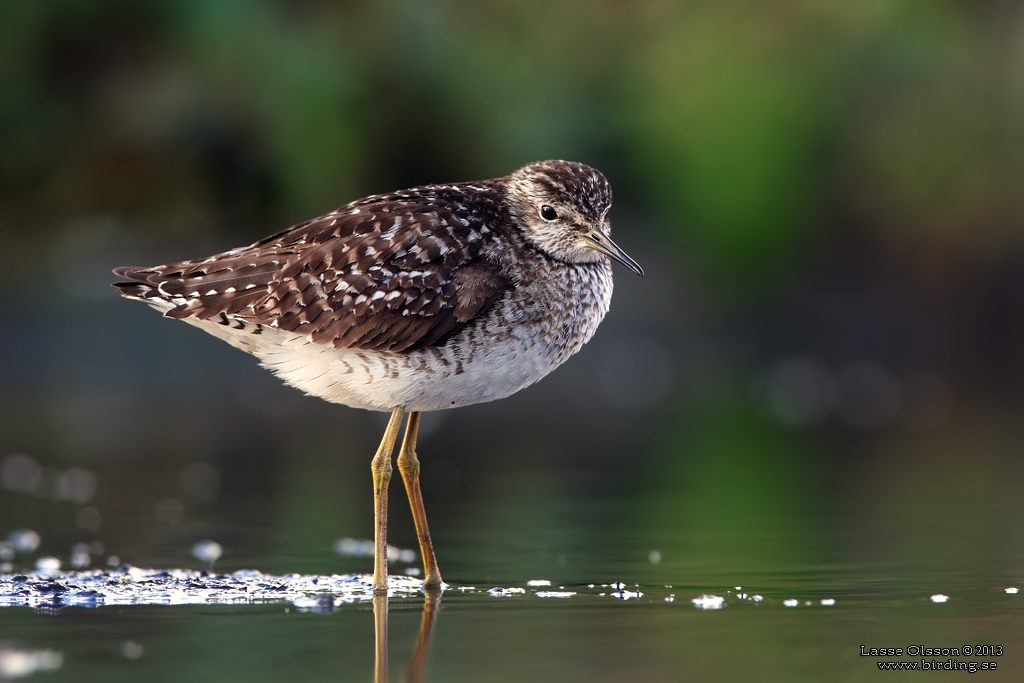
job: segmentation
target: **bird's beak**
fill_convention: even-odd
[[[588,247],[607,255],[642,277],[644,276],[643,269],[598,228],[593,228],[584,235]]]

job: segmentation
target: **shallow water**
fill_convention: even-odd
[[[471,590],[447,590],[442,597],[424,671],[427,680],[687,680],[863,680],[877,671],[877,661],[921,661],[918,657],[860,657],[858,647],[961,647],[965,645],[1004,644],[1004,655],[996,657],[956,657],[955,661],[997,661],[997,680],[1020,680],[1021,598],[996,589],[969,591],[967,586],[954,587],[948,602],[938,604],[921,594],[891,595],[882,600],[840,589],[789,591],[750,588],[767,594],[762,601],[739,597],[736,590],[688,586],[615,588],[559,585],[559,591],[576,595],[542,598],[536,589],[500,597],[482,585]],[[334,609],[298,608],[288,602],[226,605],[66,607],[62,609],[4,609],[0,619],[9,646],[26,651],[58,651],[64,661],[54,680],[144,679],[149,680],[373,680],[374,616],[369,603],[345,603]],[[390,599],[388,651],[393,674],[409,668],[422,624],[423,597]],[[787,607],[782,596],[804,593],[797,607]],[[706,598],[696,605],[704,589],[726,599],[720,604]],[[823,605],[817,595],[837,596],[833,605]]]
[[[939,496],[934,507],[913,507],[910,522],[873,508],[838,514],[763,511],[756,532],[742,524],[717,524],[717,535],[684,518],[673,520],[662,501],[620,495],[586,495],[589,486],[573,489],[555,499],[538,497],[548,507],[525,505],[517,497],[491,500],[491,518],[473,519],[467,512],[442,508],[435,523],[448,586],[429,620],[423,615],[427,600],[410,577],[395,577],[401,583],[388,602],[386,642],[391,681],[857,680],[888,674],[879,673],[878,662],[997,663],[984,680],[1020,680],[1024,674],[1024,572],[1011,558],[1019,551],[1019,526],[1005,517],[995,527],[978,509],[1003,509],[976,496],[972,507],[944,510],[958,501]],[[0,584],[0,595],[10,596],[20,587],[33,600],[0,597],[1,646],[8,655],[37,656],[40,680],[375,680],[375,631],[380,624],[363,576],[335,576],[315,582],[309,568],[332,563],[339,571],[368,569],[368,558],[333,554],[261,556],[252,550],[260,542],[231,542],[212,572],[194,558],[180,562],[192,572],[146,572],[129,566],[101,567],[82,573],[28,571],[39,552],[15,556],[15,565]],[[491,483],[510,490],[567,483],[558,469],[510,473]],[[907,656],[906,648],[1003,646],[1001,656]],[[276,533],[271,529],[206,526],[214,537],[258,539]],[[958,513],[974,515],[975,533],[959,535],[928,527],[949,521]],[[241,567],[293,566],[308,573],[293,576],[261,574]],[[189,547],[149,546],[165,567]],[[902,656],[861,656],[861,646],[905,648]],[[111,581],[111,596],[102,601],[81,591]],[[232,583],[256,582],[273,590],[230,590]],[[236,503],[255,504],[255,495],[241,495]]]
[[[1019,680],[1021,656],[1016,646],[1024,635],[1024,597],[994,586],[986,588],[948,580],[949,600],[935,603],[926,590],[856,590],[841,575],[809,574],[745,587],[554,584],[550,586],[452,586],[442,594],[423,672],[427,680],[688,680],[863,680],[878,671],[877,661],[921,662],[921,657],[863,657],[859,647],[955,647],[1003,644],[1002,656],[923,658],[928,661],[998,662],[994,680]],[[227,605],[213,594],[206,605],[155,604],[11,608],[0,610],[0,626],[11,649],[60,652],[62,663],[53,680],[353,680],[374,680],[374,613],[368,601],[264,601],[265,595]],[[403,591],[389,601],[388,655],[393,676],[408,672],[423,624],[424,597]]]

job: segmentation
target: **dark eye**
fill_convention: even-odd
[[[549,205],[543,205],[541,208],[541,216],[546,220],[551,221],[557,219],[557,213],[554,208]]]

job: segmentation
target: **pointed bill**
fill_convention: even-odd
[[[620,263],[642,277],[644,273],[642,268],[613,242],[613,241],[598,228],[594,228],[585,234],[584,237],[587,241],[587,246],[610,257],[615,261]]]

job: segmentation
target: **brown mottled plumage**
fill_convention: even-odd
[[[494,221],[492,192],[482,187],[471,209],[457,202],[466,190],[458,186],[425,188],[363,199],[251,245],[206,259],[147,269],[118,268],[116,274],[138,282],[117,284],[128,297],[163,300],[177,304],[165,312],[166,317],[206,320],[221,314],[311,337],[314,343],[350,348],[404,352],[438,343],[490,305],[508,285],[499,264],[487,260],[482,253]]]

